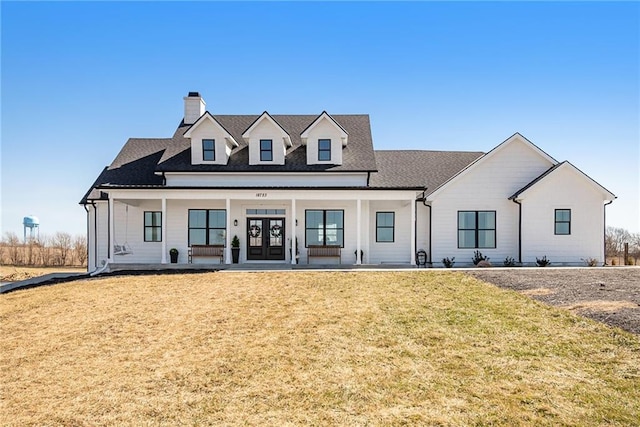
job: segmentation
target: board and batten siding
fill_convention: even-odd
[[[113,255],[113,259],[115,263],[159,263],[161,260],[162,242],[144,242],[144,211],[161,211],[161,202],[158,200],[144,200],[136,201],[136,205],[126,204],[117,200],[114,204],[114,241],[111,245],[122,245],[126,243],[131,250],[131,254],[123,255]]]
[[[167,229],[166,233],[167,237],[167,249],[176,248],[179,252],[178,263],[188,263],[188,213],[190,209],[226,209],[226,204],[225,200],[167,200]],[[219,259],[199,258],[194,258],[193,263],[217,263]]]
[[[369,221],[370,225],[368,232],[370,243],[370,251],[369,262],[374,264],[405,263],[409,263],[412,258],[411,249],[411,231],[410,227],[414,227],[411,221],[411,210],[413,207],[413,202],[405,201],[376,201],[370,203],[369,216]],[[376,216],[377,212],[392,212],[395,214],[394,223],[394,242],[376,242]]]
[[[536,151],[529,143],[515,138],[481,163],[474,165],[465,173],[452,180],[432,201],[433,262],[438,265],[444,257],[455,257],[456,266],[471,265],[475,249],[458,249],[458,211],[496,211],[496,249],[480,248],[482,254],[490,257],[493,264],[500,265],[507,256],[518,259],[518,206],[507,198],[550,168],[553,164]]]
[[[591,258],[597,259],[600,266],[604,261],[604,244],[603,240],[604,220],[603,195],[595,186],[585,185],[585,178],[568,168],[555,171],[537,183],[523,194],[522,205],[523,228],[522,233],[523,246],[522,250],[524,263],[535,264],[536,259],[545,256],[555,265],[568,264],[584,265],[584,260]],[[555,235],[555,209],[571,209],[571,230],[569,235]]]

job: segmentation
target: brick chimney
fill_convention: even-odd
[[[195,123],[206,111],[206,104],[198,92],[189,92],[187,97],[184,97],[184,123],[188,125]]]

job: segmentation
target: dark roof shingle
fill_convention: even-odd
[[[370,175],[370,188],[416,188],[434,190],[485,153],[479,152],[404,150],[375,150],[378,172]]]

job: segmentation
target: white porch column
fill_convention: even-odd
[[[231,254],[231,216],[230,214],[231,202],[228,197],[226,200],[226,233],[225,252],[224,256],[225,264],[231,264],[232,259]]]
[[[362,221],[361,216],[361,199],[357,199],[356,208],[357,206],[356,213],[357,232],[356,241],[356,265],[362,265],[361,252],[361,225]]]
[[[291,249],[291,264],[296,264],[296,255],[297,257],[296,248],[296,240],[297,236],[296,223],[296,200],[294,197],[291,201],[291,223],[290,227],[292,231],[291,234],[291,243],[290,241]]]
[[[415,252],[416,254],[416,203],[414,200],[410,200],[411,217],[410,226],[411,230],[410,235],[410,246],[411,250],[410,257],[410,265],[416,265]]]
[[[167,205],[166,198],[162,198],[161,213],[161,230],[162,236],[161,234],[162,246],[161,263],[166,265],[167,261],[166,253],[167,255],[167,232],[166,234],[167,226],[167,217],[166,219],[167,211]]]
[[[114,229],[114,206],[115,200],[109,197],[109,225],[108,223],[109,229],[109,247],[107,248],[108,254],[108,262],[113,264],[114,256],[113,250],[114,248],[114,240],[115,236]]]

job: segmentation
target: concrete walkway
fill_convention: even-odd
[[[67,282],[89,277],[89,273],[69,273],[62,272],[58,273],[52,273],[20,281],[10,282],[0,285],[0,294],[20,289],[26,289],[34,287],[58,283]]]

